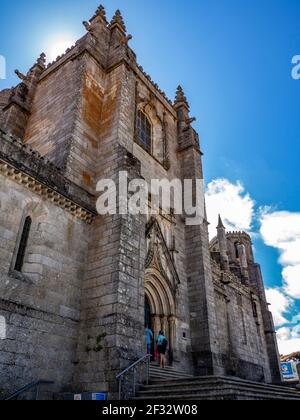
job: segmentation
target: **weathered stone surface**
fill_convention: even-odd
[[[115,21],[109,26],[101,10],[85,25],[88,32],[76,45],[46,68],[37,63],[27,77],[33,77],[33,85],[20,85],[16,90],[0,92],[0,139],[0,388],[8,392],[32,380],[43,379],[55,381],[55,391],[108,391],[115,397],[117,389],[116,374],[145,354],[145,295],[150,306],[152,327],[156,335],[161,328],[167,335],[172,352],[174,365],[188,373],[200,375],[229,375],[264,382],[280,381],[277,344],[271,315],[268,310],[259,266],[254,262],[250,238],[246,234],[221,232],[221,250],[217,238],[209,244],[206,220],[199,226],[186,226],[184,216],[162,213],[154,217],[122,215],[98,216],[95,211],[96,185],[100,179],[109,178],[118,182],[119,171],[127,171],[130,179],[145,179],[149,185],[152,179],[203,179],[199,138],[192,126],[187,100],[180,88],[174,106],[138,65],[123,26]],[[139,111],[145,113],[152,126],[151,154],[141,145],[136,132],[136,116]],[[31,217],[32,221],[21,274],[14,269],[26,217]],[[16,140],[8,131],[21,139]]]

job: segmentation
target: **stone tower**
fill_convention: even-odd
[[[54,62],[46,66],[43,53],[26,75],[16,72],[22,81],[17,87],[0,92],[0,192],[1,196],[0,235],[0,313],[3,329],[0,341],[0,387],[8,391],[40,378],[55,381],[55,391],[107,391],[114,395],[117,389],[116,374],[145,354],[144,324],[146,315],[155,334],[161,329],[165,331],[174,356],[174,365],[196,375],[235,375],[250,379],[269,382],[279,380],[278,355],[271,316],[267,307],[259,266],[254,263],[250,241],[246,234],[227,234],[220,218],[217,240],[210,245],[205,210],[200,224],[192,225],[186,223],[187,216],[162,211],[156,216],[111,215],[101,216],[96,212],[97,184],[100,179],[112,179],[118,184],[120,171],[128,172],[128,180],[177,179],[203,180],[202,157],[198,135],[192,126],[189,104],[181,86],[177,90],[175,102],[170,101],[138,64],[121,13],[117,11],[111,21],[107,20],[104,8],[100,6],[93,17],[84,23],[87,33]],[[246,336],[248,323],[251,327],[252,338]],[[204,193],[198,198],[204,207]],[[232,331],[238,331],[240,336],[234,337]],[[148,196],[150,209],[153,197]]]

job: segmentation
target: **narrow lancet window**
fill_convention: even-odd
[[[25,254],[27,246],[32,220],[29,216],[25,220],[21,237],[18,251],[15,265],[14,270],[20,272],[21,272],[23,267]]]
[[[138,111],[137,115],[136,126],[137,139],[139,144],[149,153],[151,153],[152,147],[152,127],[150,122],[146,115],[142,112]]]

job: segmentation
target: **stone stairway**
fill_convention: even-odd
[[[177,370],[172,367],[166,367],[165,369],[161,369],[157,364],[151,363],[150,370],[150,375],[151,383],[168,381],[181,380],[190,379],[194,377],[190,375],[189,375],[184,372]]]
[[[158,367],[151,365],[150,385],[143,387],[137,395],[136,400],[151,400],[155,401],[172,400],[188,401],[215,400],[300,400],[300,391],[289,387],[270,385],[247,381],[235,378],[221,377],[192,377],[176,370],[171,368],[166,368],[166,370],[162,370]]]

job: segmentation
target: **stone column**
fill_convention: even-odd
[[[144,355],[146,342],[144,328],[145,282],[145,260],[146,254],[145,231],[146,220],[144,216],[122,215],[97,216],[91,240],[86,273],[83,281],[82,304],[82,310],[77,358],[78,364],[76,369],[75,382],[77,388],[86,391],[93,389],[102,389],[108,391],[111,399],[117,397],[118,389],[116,375]],[[127,170],[129,180],[139,177],[140,169],[140,163],[122,147],[118,146],[114,149],[110,144],[110,151],[114,158],[114,163],[112,169],[116,169],[116,176],[111,175],[114,180],[117,176],[119,170]],[[103,347],[100,351],[95,347],[102,334],[106,334],[103,340]]]
[[[158,335],[161,328],[161,319],[160,315],[153,315],[153,329],[154,337],[155,341]]]
[[[244,244],[240,244],[237,246],[242,272],[244,284],[249,285],[249,274],[247,256],[246,249]]]
[[[261,305],[261,309],[263,321],[263,325],[264,329],[267,352],[269,360],[270,368],[270,380],[266,382],[271,382],[275,384],[282,384],[282,379],[280,367],[280,359],[276,334],[272,313],[270,312],[266,297],[262,276],[261,272],[261,268],[259,264],[253,264],[251,268],[253,272],[252,277],[254,277]]]
[[[167,316],[162,316],[161,321],[162,331],[163,331],[165,335],[169,342],[170,339],[169,334],[169,327],[168,320]]]
[[[221,260],[221,264],[222,270],[229,272],[229,261],[227,251],[227,246],[226,231],[224,226],[220,214],[219,216],[219,220],[217,228],[217,232],[219,245],[219,248]]]
[[[177,353],[176,342],[176,318],[175,316],[171,316],[168,318],[169,330],[169,336],[170,336],[169,340],[170,346],[173,352],[173,356],[175,360],[175,354]]]
[[[197,375],[216,375],[223,372],[218,366],[220,358],[217,357],[218,349],[217,321],[216,316],[214,291],[212,275],[211,260],[209,250],[208,223],[206,219],[204,190],[204,186],[200,197],[196,196],[196,191],[195,187],[192,192],[193,206],[198,198],[203,206],[203,213],[195,225],[186,224],[186,260],[190,316],[190,330],[192,354],[194,365],[194,373]],[[196,132],[191,125],[194,119],[189,116],[189,105],[181,87],[178,87],[175,103],[178,119],[178,158],[181,164],[183,180],[194,180],[194,186],[197,180],[204,184],[201,158],[202,154],[200,149],[199,138]]]

